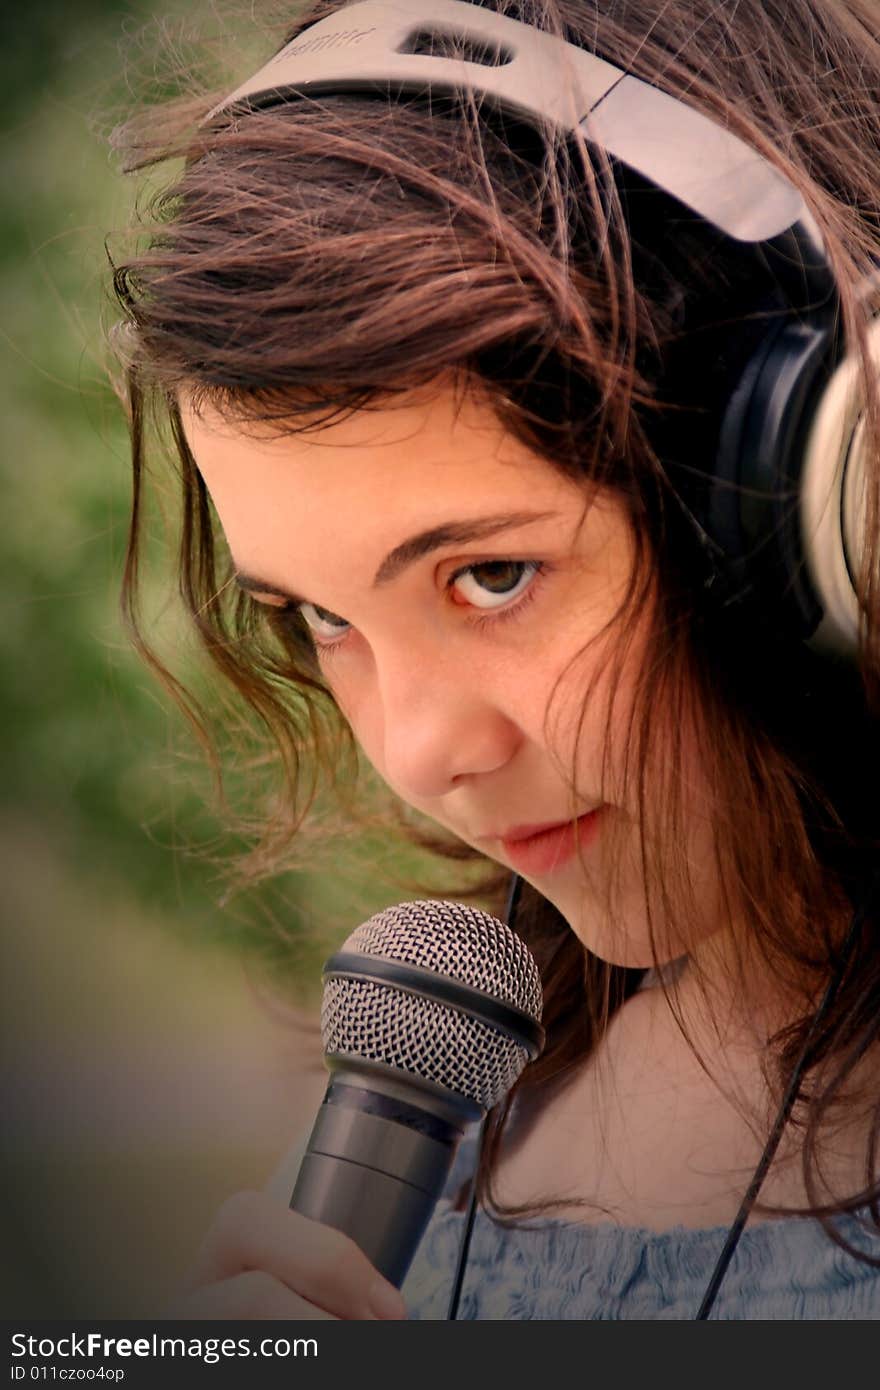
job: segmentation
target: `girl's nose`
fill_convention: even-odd
[[[382,706],[385,777],[404,799],[423,800],[441,797],[465,779],[488,774],[502,768],[516,751],[521,735],[514,721],[492,699],[491,691],[469,671],[451,670],[448,660],[430,665],[412,653],[406,663],[380,672],[379,689]]]

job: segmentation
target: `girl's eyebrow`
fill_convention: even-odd
[[[405,540],[391,550],[380,563],[373,580],[374,586],[381,586],[390,582],[417,560],[440,548],[487,539],[506,530],[558,517],[560,513],[552,511],[518,511],[473,519],[449,521],[427,529]],[[235,575],[235,582],[241,589],[283,598],[296,605],[308,601],[301,597],[258,577],[239,571]]]
[[[407,539],[390,551],[378,567],[373,582],[376,587],[388,583],[414,562],[435,550],[450,545],[468,543],[488,538],[503,531],[558,516],[557,512],[540,512],[521,511],[468,520],[452,521],[430,528]]]

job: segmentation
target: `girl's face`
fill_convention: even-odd
[[[389,407],[363,411],[309,434],[282,436],[182,403],[183,428],[226,535],[240,583],[261,604],[299,609],[312,633],[323,675],[367,758],[398,796],[491,858],[518,871],[558,908],[584,943],[606,960],[631,965],[651,964],[634,808],[619,775],[628,708],[638,680],[645,634],[631,644],[618,671],[605,785],[602,776],[615,638],[613,621],[633,570],[634,542],[621,501],[575,484],[505,431],[488,404],[448,387]],[[611,932],[601,906],[606,844],[615,821],[628,847],[619,886],[622,923]],[[660,922],[659,955],[670,959],[684,948]]]

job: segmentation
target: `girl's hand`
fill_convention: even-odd
[[[177,1319],[282,1319],[289,1320],[406,1318],[403,1296],[375,1268],[349,1236],[288,1209],[263,1193],[245,1190],[230,1197],[220,1209],[203,1242],[182,1293],[165,1315]]]

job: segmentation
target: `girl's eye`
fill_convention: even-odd
[[[508,607],[527,590],[543,566],[541,562],[529,561],[497,560],[477,563],[460,570],[448,581],[448,588],[466,604],[484,611]],[[313,603],[303,602],[298,606],[298,611],[319,645],[326,648],[336,643],[348,633],[351,625],[340,616]]]
[[[310,630],[319,638],[325,641],[332,640],[341,636],[347,631],[349,625],[342,617],[311,603],[305,602],[299,605],[299,611]]]
[[[450,581],[450,585],[467,603],[484,610],[503,607],[525,591],[541,567],[537,561],[498,560],[475,564],[457,572]]]

